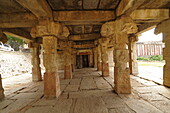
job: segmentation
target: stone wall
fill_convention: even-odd
[[[12,52],[0,51],[0,73],[2,76],[2,78],[5,78],[13,76],[17,76],[23,74],[30,73],[31,75],[32,71],[31,58],[31,54],[29,53],[16,52]],[[57,57],[58,64],[58,68],[59,70],[63,70],[64,68],[64,54],[61,50],[61,52],[58,52],[58,59]],[[41,64],[42,74],[43,76],[44,70],[43,62],[42,58],[42,55],[40,55],[41,60]]]
[[[16,76],[27,73],[32,73],[31,70],[32,67],[31,62],[31,54],[29,53],[13,52],[8,52],[0,51],[0,72],[2,76],[2,78],[8,78],[6,77]]]

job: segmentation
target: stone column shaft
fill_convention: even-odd
[[[104,37],[112,36],[109,38],[113,38],[114,46],[114,60],[115,64],[114,73],[114,80],[115,86],[114,88],[117,93],[131,93],[130,75],[128,66],[127,65],[128,61],[129,63],[129,54],[127,49],[128,39],[128,35],[133,34],[137,32],[137,28],[136,24],[135,24],[130,16],[126,15],[122,15],[122,16],[116,19],[116,21],[108,22],[103,25],[101,29],[101,35]]]
[[[40,51],[40,45],[39,44],[35,44],[35,45],[34,47],[34,43],[32,48],[31,46],[32,61],[32,66],[33,64],[32,71],[32,81],[41,81],[42,79],[41,71],[40,62],[40,57],[39,59]]]
[[[73,73],[75,70],[75,60],[74,62],[75,58],[74,53],[72,53],[71,60],[72,64],[71,62],[72,70]]]
[[[164,33],[163,36],[163,41],[165,44],[165,48],[163,48],[163,59],[165,60],[165,64],[163,68],[163,85],[168,86],[166,87],[170,87],[170,33]]]
[[[163,85],[169,87],[170,87],[170,19],[166,19],[168,20],[165,20],[158,24],[155,29],[155,34],[163,33],[163,41],[165,44],[165,48],[163,48],[163,59],[165,60],[165,64],[163,70]]]
[[[2,84],[1,73],[0,75],[0,99],[4,98],[4,90]]]
[[[98,71],[102,71],[102,66],[101,53],[101,47],[102,46],[98,45],[97,50],[97,69]]]
[[[94,68],[97,68],[97,48],[94,48]]]
[[[72,77],[72,68],[71,61],[72,63],[71,59],[72,55],[71,54],[71,47],[66,47],[65,52],[65,63],[64,74],[64,78],[67,79],[71,79]]]
[[[109,69],[108,56],[107,49],[107,45],[103,45],[102,43],[101,48],[102,53],[101,51],[102,54],[101,57],[102,55],[102,76],[105,77],[109,76]]]
[[[61,92],[60,89],[60,85],[58,73],[56,58],[57,56],[57,38],[54,36],[43,36],[43,42],[44,54],[43,61],[45,68],[46,72],[44,74],[44,93],[45,97],[57,97],[59,96]]]
[[[89,56],[89,67],[93,67],[93,55],[91,53]]]
[[[129,62],[130,74],[134,75],[138,75],[139,71],[138,73],[138,64],[137,60],[136,45],[137,40],[138,42],[137,36],[132,36],[130,37],[129,38],[129,48],[128,46],[129,50]]]

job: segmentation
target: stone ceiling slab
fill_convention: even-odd
[[[29,12],[21,6],[14,0],[0,0],[0,13],[12,13],[25,12]]]

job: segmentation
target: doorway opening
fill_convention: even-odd
[[[82,67],[85,68],[89,67],[89,62],[88,55],[82,55]]]

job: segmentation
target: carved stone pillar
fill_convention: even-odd
[[[60,89],[60,83],[58,74],[57,63],[56,58],[57,60],[57,38],[61,36],[61,37],[66,36],[66,38],[69,34],[68,29],[66,29],[66,27],[61,25],[60,23],[57,23],[50,20],[41,20],[43,21],[39,21],[39,23],[36,27],[32,28],[31,33],[32,37],[42,37],[43,41],[43,61],[45,69],[44,78],[44,96],[48,98],[57,97],[59,96],[61,92]]]
[[[0,75],[0,99],[4,98],[4,90],[2,84],[1,73]]]
[[[170,87],[170,19],[169,19],[165,21],[164,21],[157,25],[157,26],[155,30],[155,34],[163,33],[163,41],[165,44],[165,48],[163,48],[163,59],[165,60],[165,64],[163,70],[163,85],[169,87]]]
[[[101,45],[98,45],[97,48],[97,69],[98,71],[102,71],[102,66],[101,53]]]
[[[75,60],[74,62],[75,58],[75,55],[73,51],[75,50],[72,50],[71,60],[72,72],[76,71],[75,70]]]
[[[128,35],[131,34],[136,33],[137,31],[137,27],[135,23],[133,21],[129,16],[123,15],[115,21],[111,22],[108,22],[103,25],[101,31],[102,36],[106,36],[104,37],[111,36],[111,34],[113,39],[114,37],[114,43],[115,41],[114,48],[114,60],[115,64],[114,71],[114,83],[115,85],[114,90],[118,93],[131,93],[131,89],[130,78],[129,69],[127,65],[127,64],[129,61],[129,56],[127,47],[128,41]]]
[[[89,67],[93,67],[93,54],[88,55],[89,57]]]
[[[72,77],[72,67],[71,62],[72,64],[71,57],[72,59],[71,50],[71,45],[68,45],[72,43],[68,43],[67,47],[66,47],[64,52],[65,56],[64,55],[65,59],[65,63],[64,74],[64,78],[67,79],[71,79]]]
[[[97,48],[95,48],[93,49],[94,57],[94,68],[97,68]]]
[[[137,60],[136,45],[137,40],[138,42],[138,37],[134,35],[130,35],[132,36],[129,36],[128,40],[129,38],[129,46],[128,44],[129,52],[129,62],[130,74],[134,75],[138,75],[139,71],[138,73],[138,64]]]
[[[58,73],[56,58],[57,56],[57,38],[54,36],[43,36],[43,45],[44,53],[43,62],[45,67],[45,71],[46,71],[44,74],[44,95],[48,97],[48,96],[53,97],[57,96],[57,98],[60,94],[60,85]]]
[[[32,62],[32,66],[33,64],[32,71],[32,81],[41,81],[42,79],[41,71],[40,62],[40,57],[39,59],[40,51],[40,44],[35,44],[37,43],[30,42],[29,45],[30,50],[31,48]]]
[[[100,40],[102,40],[100,44],[101,44],[101,50],[102,64],[102,76],[104,77],[108,77],[109,75],[109,67],[108,56],[107,49],[108,51],[108,46],[107,46],[109,39],[107,38],[103,38]]]

